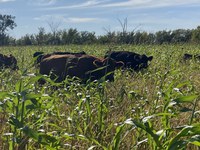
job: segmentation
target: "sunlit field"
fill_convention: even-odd
[[[163,149],[170,150],[182,149],[193,150],[199,150],[200,142],[200,62],[193,60],[186,62],[182,61],[183,53],[200,54],[200,45],[122,45],[115,46],[101,45],[72,45],[68,46],[60,46],[0,47],[0,53],[5,54],[13,54],[16,58],[18,62],[19,70],[14,72],[9,69],[0,70],[0,150],[36,150],[40,149],[63,150],[69,149],[74,150],[90,150],[95,149],[102,150],[159,150]],[[154,57],[148,68],[137,73],[130,71],[115,70],[115,82],[109,82],[101,80],[97,82],[91,82],[87,84],[80,84],[77,80],[67,79],[62,84],[57,84],[47,78],[48,82],[42,86],[38,85],[38,79],[42,77],[38,73],[38,68],[34,66],[34,60],[32,56],[35,51],[42,51],[49,53],[55,51],[66,51],[75,52],[84,51],[89,54],[102,58],[108,49],[115,50],[127,50]]]

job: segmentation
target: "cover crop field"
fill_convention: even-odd
[[[174,150],[178,149],[199,150],[200,142],[200,62],[193,60],[184,63],[182,58],[185,53],[200,54],[200,45],[123,45],[119,46],[97,45],[71,45],[67,46],[62,46],[0,47],[1,54],[13,54],[16,58],[18,62],[19,70],[15,71],[8,69],[0,70],[0,149],[3,150],[11,149],[9,150],[19,149],[17,150],[56,149],[63,150],[67,149],[76,150],[94,149],[113,150],[155,150],[159,149]],[[115,70],[115,82],[102,81],[85,84],[81,84],[71,79],[67,79],[61,84],[55,83],[49,80],[45,85],[40,86],[37,81],[42,76],[38,74],[38,69],[34,65],[33,53],[37,51],[43,51],[47,53],[55,51],[68,51],[73,52],[84,51],[89,54],[102,58],[109,47],[113,50],[126,50],[154,57],[147,69],[137,73],[129,71]]]

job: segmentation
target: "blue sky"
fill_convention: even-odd
[[[58,29],[64,29],[75,28],[81,31],[92,31],[96,32],[96,35],[106,34],[106,30],[113,31],[123,31],[119,21],[120,19],[123,23],[127,17],[127,31],[137,30],[151,32],[155,32],[159,30],[171,30],[183,28],[186,29],[192,29],[197,27],[200,23],[200,0],[0,0],[0,14],[10,14],[16,17],[15,22],[17,23],[17,27],[13,31],[9,31],[9,34],[14,37],[18,38],[26,34],[30,34],[37,33],[39,27],[44,27],[48,33],[50,30],[49,23],[51,23],[55,26],[57,25]]]

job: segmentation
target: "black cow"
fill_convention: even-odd
[[[143,54],[143,55],[138,54],[133,52],[125,51],[110,51],[106,52],[106,53],[104,57],[105,58],[109,57],[115,60],[116,61],[122,61],[124,64],[124,68],[129,68],[135,71],[138,71],[144,68],[147,68],[148,66],[148,62],[152,60],[153,58],[153,56],[149,56],[149,57]]]
[[[44,52],[36,52],[33,54],[33,58],[38,58],[36,60],[36,64],[38,64],[44,59],[53,55],[64,55],[68,54],[77,55],[83,55],[87,54],[83,51],[79,52],[55,52],[47,54],[44,54]]]
[[[185,61],[193,59],[196,60],[200,60],[200,55],[198,54],[193,55],[191,54],[185,53],[183,57],[183,58]]]
[[[85,82],[89,79],[92,81],[97,80],[106,75],[106,80],[114,81],[114,72],[115,68],[118,68],[124,65],[123,62],[117,62],[114,60],[110,58],[102,59],[92,56],[88,55],[78,55],[80,56],[68,54],[70,55],[64,55],[53,55],[42,60],[40,64],[40,74],[46,75],[50,75],[50,78],[58,82],[65,80],[66,76],[72,77],[76,77],[80,79],[84,82]],[[43,84],[43,81],[39,83]]]
[[[10,54],[11,55],[7,56],[2,54],[0,54],[0,66],[1,70],[3,68],[11,68],[13,70],[17,70],[18,69],[17,62],[16,58]]]

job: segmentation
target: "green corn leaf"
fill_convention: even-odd
[[[104,149],[105,150],[107,150],[107,148],[100,143],[95,139],[91,137],[88,137],[86,138],[93,142],[97,145]]]
[[[192,144],[200,147],[200,135],[194,135],[196,136],[192,136],[189,140],[189,144],[190,142]]]
[[[0,92],[0,99],[2,99],[10,95],[8,92]]]
[[[42,94],[35,94],[29,93],[31,94],[26,94],[25,97],[26,100],[29,100],[38,98],[42,97]]]
[[[23,85],[21,80],[20,80],[16,83],[15,88],[17,92],[21,92],[23,88]]]
[[[184,127],[175,137],[171,139],[168,147],[167,150],[170,150],[176,145],[177,141],[180,141],[180,138],[187,136],[191,136],[198,135],[200,134],[200,124],[195,124],[193,125]]]
[[[151,136],[154,140],[156,144],[156,145],[160,147],[161,146],[159,142],[159,136],[153,132],[154,131],[150,128],[148,123],[147,122],[143,123],[138,120],[134,119],[133,122],[135,125],[136,126],[139,128],[143,129],[145,131],[150,135],[151,135]]]
[[[55,147],[59,145],[59,141],[54,137],[46,134],[44,133],[39,133],[36,131],[26,126],[26,128],[25,126],[22,130],[25,134],[31,138],[32,138],[39,143],[43,145],[47,145],[51,147]]]
[[[124,124],[122,125],[118,127],[117,127],[115,136],[114,137],[113,145],[114,143],[113,147],[113,150],[118,150],[119,148],[121,138],[121,134],[123,130],[124,126]]]
[[[19,129],[20,128],[24,127],[23,126],[23,125],[18,119],[13,116],[10,117],[8,122],[12,125]]]
[[[35,130],[28,128],[30,127],[25,126],[22,130],[25,134],[31,138],[35,139],[36,141],[39,137],[38,131],[37,133]]]
[[[175,142],[174,142],[168,150],[181,150],[181,149],[186,147],[187,143],[187,142],[183,140],[179,140]]]
[[[198,97],[198,95],[191,95],[189,96],[185,96],[172,100],[178,103],[189,103],[194,102],[192,101]]]

